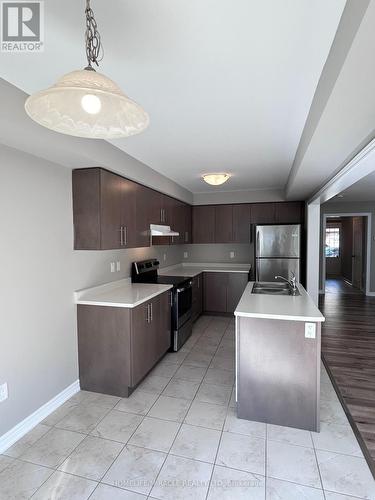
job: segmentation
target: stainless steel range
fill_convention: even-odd
[[[171,323],[172,327],[171,350],[178,351],[190,336],[192,332],[192,279],[179,276],[162,276],[158,274],[159,262],[156,258],[137,262],[133,262],[132,267],[132,282],[137,283],[146,283],[169,284],[173,285],[171,292]]]

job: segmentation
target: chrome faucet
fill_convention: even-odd
[[[282,276],[276,275],[275,277],[276,281],[277,279],[281,279],[288,283],[292,290],[293,294],[297,292],[296,277],[294,272],[292,270],[291,275],[293,276],[289,279],[286,278]]]

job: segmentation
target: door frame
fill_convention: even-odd
[[[321,288],[319,292],[321,294],[325,294],[326,278],[326,268],[325,245],[325,236],[327,223],[327,219],[331,217],[367,217],[366,249],[365,284],[364,293],[367,295],[375,295],[375,292],[370,292],[371,266],[371,237],[372,213],[368,212],[355,212],[345,213],[339,212],[341,213],[327,213],[323,214],[321,244],[321,259],[322,279]]]

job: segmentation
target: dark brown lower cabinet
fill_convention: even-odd
[[[192,278],[192,321],[194,321],[202,314],[203,306],[203,275],[202,273]]]
[[[77,305],[78,338],[79,372],[81,389],[123,397],[127,397],[133,389],[145,376],[168,350],[171,343],[171,329],[170,292],[166,292],[132,309],[128,308],[84,305]]]
[[[248,277],[247,273],[215,272],[206,272],[204,275],[204,312],[229,313],[233,313],[248,282]]]

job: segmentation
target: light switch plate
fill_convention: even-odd
[[[114,273],[115,271],[115,262],[111,262],[110,265],[110,269],[111,273]]]
[[[184,258],[188,258],[188,252],[184,252],[183,256],[184,254]]]
[[[230,257],[232,260],[235,256],[235,253],[236,252],[232,251],[230,253]]]
[[[0,385],[0,402],[1,402],[5,401],[8,397],[8,388],[7,383],[2,383],[4,384]]]
[[[117,261],[116,264],[116,271],[120,271],[121,270],[121,266],[120,261]]]
[[[314,323],[305,323],[305,338],[309,338],[314,339],[316,338],[316,324]]]

